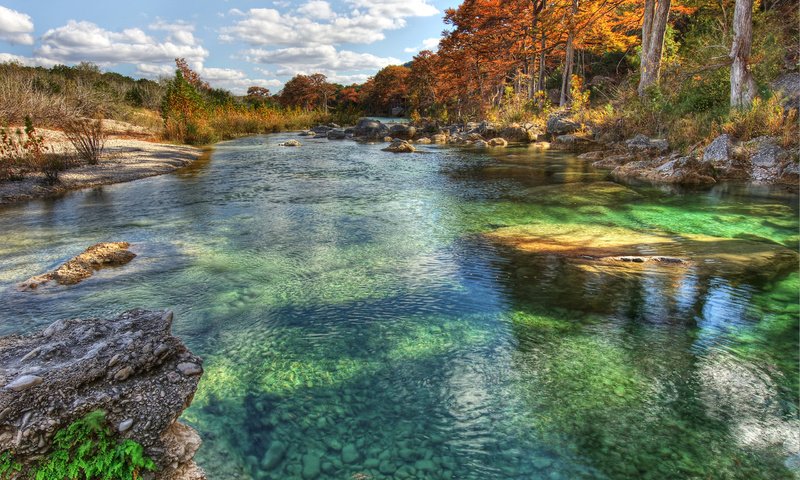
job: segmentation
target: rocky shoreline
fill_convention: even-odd
[[[24,469],[35,466],[51,450],[54,434],[91,412],[101,410],[120,438],[133,440],[144,446],[144,453],[156,463],[157,472],[142,477],[169,480],[203,480],[205,475],[192,459],[202,440],[192,428],[177,421],[184,409],[190,405],[203,371],[202,360],[190,352],[179,339],[171,335],[172,313],[168,311],[133,310],[109,319],[77,319],[58,321],[44,329],[29,335],[16,335],[0,338],[0,394],[0,452],[11,452]]]
[[[532,148],[582,152],[579,158],[591,163],[596,168],[609,170],[612,178],[619,181],[645,181],[657,184],[708,185],[723,181],[740,181],[761,184],[797,185],[800,180],[800,169],[797,150],[785,149],[775,137],[759,137],[742,143],[728,135],[721,135],[706,146],[696,148],[687,154],[673,152],[667,140],[638,135],[623,142],[608,142],[585,125],[574,119],[567,109],[550,114],[543,129],[532,123],[518,123],[502,126],[486,122],[473,122],[460,125],[447,125],[434,121],[425,120],[404,124],[385,124],[375,119],[361,118],[355,127],[344,128],[335,124],[319,125],[298,135],[305,137],[390,143],[384,150],[396,153],[412,153],[416,151],[415,145],[440,144],[484,149],[505,147],[511,144],[526,144]],[[293,146],[300,146],[299,142],[291,141]]]

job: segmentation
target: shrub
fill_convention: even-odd
[[[20,179],[26,170],[36,169],[49,148],[45,145],[43,137],[36,134],[31,117],[26,117],[24,130],[19,128],[12,132],[7,128],[0,128],[0,180]]]
[[[91,165],[97,164],[101,155],[105,145],[106,135],[103,129],[102,120],[80,119],[74,119],[66,122],[64,126],[64,132],[70,142],[76,150],[80,158],[81,158]]]

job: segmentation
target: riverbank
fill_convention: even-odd
[[[43,198],[59,196],[69,191],[131,181],[143,178],[169,173],[190,164],[202,156],[203,149],[196,147],[155,142],[150,140],[151,136],[139,129],[113,128],[108,139],[102,157],[97,165],[84,164],[60,172],[58,182],[49,186],[45,181],[44,174],[38,172],[27,175],[22,179],[0,182],[0,205],[38,198]],[[71,155],[71,145],[63,133],[55,130],[37,129],[37,133],[42,135],[53,153]],[[119,127],[119,122],[114,122],[113,127]]]

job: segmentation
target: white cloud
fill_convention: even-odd
[[[0,40],[6,41],[14,44],[31,45],[35,42],[32,34],[34,30],[34,25],[30,16],[26,14],[10,9],[0,5]]]
[[[249,78],[244,72],[235,69],[198,66],[194,68],[201,78],[215,88],[221,88],[229,90],[235,94],[241,95],[246,93],[247,88],[251,86],[260,86],[274,89],[281,86],[282,82],[276,79],[254,78]],[[172,65],[148,64],[138,64],[136,74],[149,78],[170,77],[174,75],[176,67]]]
[[[15,62],[27,66],[36,66],[51,67],[59,63],[40,57],[28,57],[16,55],[8,53],[0,53],[0,63]]]
[[[147,27],[151,30],[167,31],[169,34],[166,40],[173,42],[180,45],[195,45],[197,42],[194,37],[193,33],[195,28],[194,25],[181,21],[171,23],[158,19]]]
[[[277,74],[294,74],[306,71],[325,73],[322,71],[343,72],[365,70],[376,70],[388,65],[400,63],[398,59],[390,57],[380,57],[366,53],[359,53],[345,50],[341,51],[330,45],[321,45],[308,47],[292,47],[274,50],[252,49],[244,52],[246,60],[256,63],[278,65],[282,67]]]
[[[404,48],[404,53],[415,53],[421,50],[433,50],[437,49],[441,38],[435,37],[437,38],[429,38],[422,41],[421,47],[410,47]]]
[[[354,8],[348,14],[338,15],[332,11],[329,3],[323,0],[310,0],[299,8],[296,14],[282,13],[275,9],[265,8],[254,8],[247,11],[242,19],[221,30],[220,40],[231,42],[238,40],[257,46],[270,45],[292,46],[305,45],[335,45],[345,43],[371,43],[385,39],[384,31],[405,28],[407,17],[436,15],[439,11],[426,0],[348,0],[348,4]]]
[[[126,29],[120,32],[107,31],[93,23],[85,21],[78,22],[71,20],[64,26],[48,30],[42,37],[40,46],[36,50],[37,55],[54,61],[65,62],[89,61],[104,65],[124,63],[137,63],[148,64],[171,63],[178,57],[184,57],[191,63],[201,63],[210,53],[196,42],[190,31],[177,29],[173,23],[168,39],[157,40],[138,28]],[[168,24],[156,24],[164,30]]]
[[[322,20],[328,20],[333,18],[337,15],[333,11],[330,4],[326,1],[322,0],[311,0],[306,3],[297,9],[298,13],[311,18]]]

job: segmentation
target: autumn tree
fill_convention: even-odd
[[[370,78],[363,86],[361,92],[361,101],[369,111],[379,113],[391,113],[392,109],[397,108],[405,108],[408,98],[408,80],[410,72],[409,67],[393,65],[381,69],[375,76]]]

